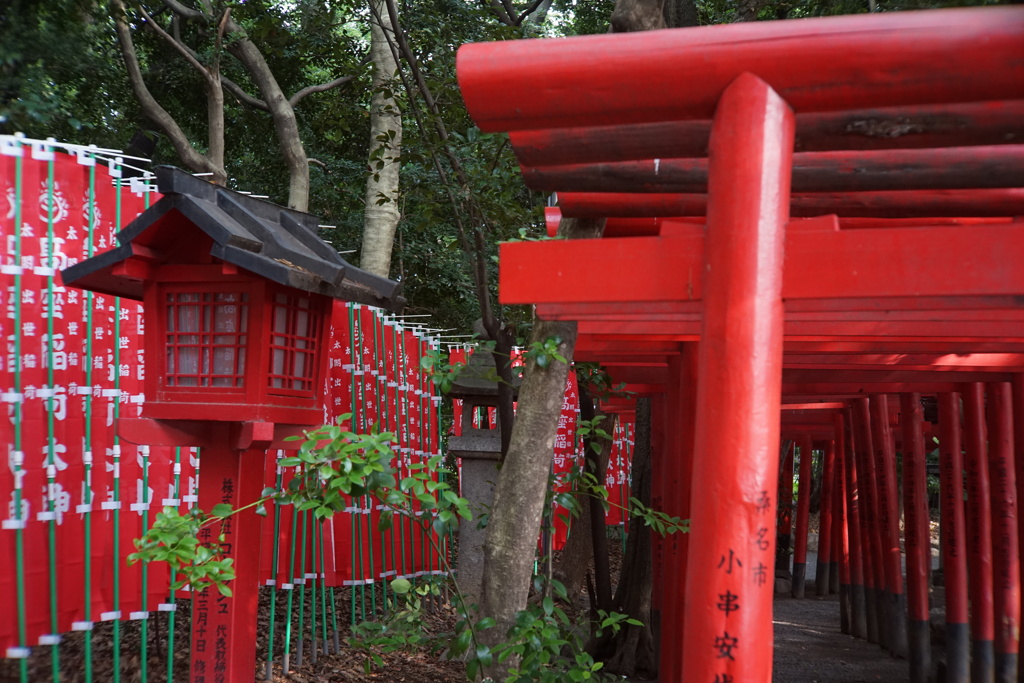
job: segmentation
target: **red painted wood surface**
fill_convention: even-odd
[[[718,104],[710,140],[711,157],[704,317],[700,353],[693,481],[702,483],[693,490],[691,552],[687,569],[685,633],[694,646],[684,649],[683,679],[699,681],[725,676],[753,683],[771,681],[773,628],[772,621],[773,506],[778,471],[779,409],[781,392],[783,232],[786,222],[794,121],[790,107],[763,81],[746,73],[727,86]]]
[[[1014,454],[1013,413],[1011,386],[1008,382],[986,384],[988,440],[988,460],[991,507],[993,566],[994,649],[996,657],[996,680],[1010,680],[1017,667],[1016,656],[1019,650],[1021,593],[1020,588],[1020,560],[1018,550],[1018,525]]]
[[[880,513],[881,503],[877,481],[877,466],[874,460],[874,446],[869,408],[869,399],[865,397],[853,401],[853,421],[856,432],[855,444],[859,483],[863,503],[861,507],[865,558],[865,579],[869,642],[877,642],[885,647],[884,630],[887,624],[881,611],[882,603],[879,596],[885,592],[885,575],[884,552],[881,537]]]
[[[970,145],[996,145],[1024,138],[1024,100],[927,104],[926,105],[797,114],[795,150],[805,151],[948,147]],[[641,124],[514,131],[509,135],[520,164],[535,166],[628,161],[637,159],[702,157],[706,155],[711,120],[685,121],[671,120]]]
[[[970,623],[972,646],[972,680],[989,680],[993,673],[993,649],[994,627],[991,518],[990,513],[990,492],[986,446],[983,386],[979,383],[964,384],[963,397],[965,462],[967,473],[967,549],[969,560]]]
[[[532,41],[510,41],[462,46],[457,55],[457,72],[467,107],[476,124],[486,132],[710,118],[724,89],[746,71],[759,74],[793,108],[803,112],[944,102],[1024,98],[1024,47],[1019,40],[1024,28],[1024,12],[1014,8],[983,8],[881,15],[864,15],[712,26],[698,28]],[[679,78],[700,73],[680,89]]]
[[[831,582],[831,566],[837,562],[837,558],[832,554],[833,544],[833,512],[835,508],[834,499],[836,487],[835,465],[836,453],[836,440],[832,439],[824,443],[820,505],[818,549],[818,556],[816,572],[816,595],[823,597],[829,593],[829,586]],[[834,415],[829,415],[835,425]]]
[[[964,502],[964,464],[962,450],[960,411],[960,395],[956,393],[940,393],[938,397],[940,433],[940,517],[942,521],[941,546],[946,594],[945,624],[948,632],[962,635],[961,639],[951,638],[947,646],[947,679],[954,683],[967,683],[970,679],[970,653],[967,635],[968,623],[968,586],[966,528]]]
[[[804,597],[804,584],[806,572],[809,516],[813,451],[812,441],[810,435],[804,434],[797,440],[800,456],[799,477],[794,546],[794,578],[792,586],[792,594],[795,599]]]
[[[681,355],[670,361],[669,371],[673,379],[667,397],[671,438],[666,453],[666,485],[670,493],[664,501],[666,513],[684,519],[691,519],[691,509],[698,360],[697,344],[686,344]],[[663,642],[682,644],[686,647],[687,639],[684,633],[684,601],[690,540],[690,534],[673,534],[663,540],[666,574],[668,578],[663,587],[662,636]],[[661,648],[660,670],[670,681],[681,677],[683,647]]]
[[[1021,183],[1021,169],[1024,164],[1024,147],[1017,145],[991,145],[985,146],[904,150],[806,152],[794,154],[792,188],[795,193],[844,193],[873,191],[990,188],[1017,188]],[[567,193],[705,193],[707,189],[707,159],[700,155],[690,158],[664,158],[658,157],[627,161],[555,166],[520,166],[527,187],[540,191]]]
[[[874,218],[912,218],[938,216],[1004,217],[1024,214],[1024,189],[1008,189],[938,190],[933,189],[860,192],[823,192],[794,194],[791,198],[791,212],[794,217],[812,217],[836,213],[849,217]],[[707,209],[707,196],[699,193],[564,192],[559,194],[559,202],[563,215],[575,217],[627,217],[704,216]]]
[[[219,680],[228,683],[252,683],[255,668],[258,595],[258,579],[261,537],[261,519],[250,509],[232,516],[221,525],[212,525],[201,532],[200,541],[216,542],[219,533],[224,533],[229,556],[234,558],[236,577],[230,584],[233,595],[227,599],[214,588],[195,594],[192,621],[191,660],[191,683],[212,683]],[[227,503],[236,509],[258,499],[263,485],[263,462],[266,455],[263,450],[240,451],[229,448],[206,447],[201,454],[202,475],[199,487],[199,508],[209,511],[217,504]]]
[[[1014,375],[1012,382],[1012,396],[1014,439],[1014,457],[1017,497],[1018,547],[1018,552],[1024,545],[1024,523],[1022,523],[1022,507],[1024,499],[1024,374],[1019,373]],[[1022,590],[1022,603],[1021,614],[1024,615],[1024,590]]]
[[[946,226],[865,230],[837,230],[820,220],[786,236],[784,295],[787,301],[794,299],[832,300],[841,298],[1010,296],[1024,292],[1024,273],[1013,265],[1024,260],[1024,222],[1007,225]],[[695,302],[702,298],[701,267],[704,256],[704,240],[698,235],[689,236],[508,243],[501,245],[500,294],[505,303],[636,302]],[[618,269],[629,276],[610,278],[604,270],[592,266],[609,255],[614,253]],[[919,258],[903,259],[899,254],[915,253]]]
[[[878,503],[878,530],[882,554],[881,560],[884,567],[887,615],[886,645],[895,656],[905,657],[907,652],[906,613],[906,598],[904,592],[901,558],[899,519],[899,504],[897,492],[895,452],[888,406],[888,395],[880,394],[870,397],[871,421]]]
[[[931,673],[931,656],[929,618],[929,587],[931,547],[924,443],[922,429],[923,411],[920,394],[907,393],[900,396],[900,418],[903,434],[903,478],[907,588],[907,637],[910,680],[916,683],[927,683]]]
[[[862,488],[855,447],[855,434],[852,428],[852,411],[848,409],[843,413],[842,424],[837,420],[836,430],[838,435],[841,425],[844,439],[843,463],[848,541],[848,556],[851,591],[851,629],[854,636],[867,638],[866,589],[869,569],[868,554],[863,522],[864,518]]]
[[[909,617],[913,620],[928,621],[928,577],[930,573],[930,535],[924,445],[922,429],[923,412],[920,394],[906,393],[901,395],[901,411],[900,418],[903,430],[903,474],[904,508],[906,542]]]
[[[836,448],[834,465],[835,469],[835,476],[833,490],[833,562],[832,573],[841,604],[846,606],[848,615],[846,629],[842,632],[853,635],[854,616],[848,530],[847,519],[845,468],[845,456],[843,448]],[[837,439],[837,444],[841,446],[841,441]]]

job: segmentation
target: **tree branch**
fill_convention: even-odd
[[[487,4],[500,22],[510,26],[514,25],[512,17],[507,13],[499,0],[488,0]]]
[[[241,88],[237,83],[222,75],[221,80],[223,84],[239,101],[252,107],[267,112],[271,110],[264,101],[250,95]]]
[[[120,49],[131,87],[144,113],[167,135],[183,164],[194,172],[216,172],[210,160],[193,148],[185,133],[170,114],[157,102],[145,84],[129,28],[125,20],[126,10],[123,0],[111,0],[111,12]]]
[[[293,108],[303,99],[307,96],[311,94],[327,91],[344,85],[355,79],[356,75],[349,75],[333,80],[329,82],[305,87],[294,94],[288,101]]]
[[[161,0],[172,12],[187,19],[193,19],[208,20],[207,15],[201,11],[187,7],[176,0]]]
[[[540,7],[543,5],[546,0],[534,0],[534,2],[522,12],[514,22],[514,26],[521,26],[522,22]]]
[[[191,66],[208,80],[211,78],[211,71],[197,59],[195,55],[185,46],[173,37],[154,20],[140,3],[138,9],[149,27],[157,33],[159,37],[174,48]]]

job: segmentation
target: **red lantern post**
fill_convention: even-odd
[[[201,447],[200,506],[208,512],[218,503],[240,508],[260,498],[267,449],[285,447],[284,438],[324,423],[323,384],[326,380],[332,299],[346,298],[391,308],[401,306],[397,284],[354,269],[316,236],[317,219],[210,185],[176,169],[159,168],[156,175],[164,197],[117,235],[120,246],[63,271],[65,283],[91,290],[141,300],[145,302],[146,398],[141,418],[118,420],[118,432],[127,442],[150,445]],[[193,614],[191,682],[251,682],[255,666],[261,519],[248,509],[202,531],[200,541],[218,555],[232,559],[236,576],[229,597],[209,588],[196,594]]]

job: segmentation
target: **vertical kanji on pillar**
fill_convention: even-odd
[[[727,87],[719,100],[710,137],[708,216],[705,258],[703,316],[697,388],[697,413],[693,480],[702,483],[693,490],[691,551],[687,568],[684,668],[684,681],[771,681],[773,635],[771,570],[780,422],[783,314],[781,299],[784,231],[787,220],[794,131],[793,111],[764,81],[745,73]]]

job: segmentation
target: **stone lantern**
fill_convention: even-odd
[[[328,360],[331,309],[336,298],[399,311],[403,303],[397,283],[355,269],[317,236],[317,218],[215,186],[174,168],[161,167],[155,172],[162,198],[117,235],[119,246],[64,270],[64,284],[144,302],[145,396],[141,418],[118,420],[118,436],[130,443],[163,446],[201,446],[200,508],[208,511],[221,502],[240,507],[260,498],[267,448],[288,448],[283,439],[327,422],[323,392]],[[252,682],[255,664],[261,519],[250,510],[234,515],[223,527],[225,554],[233,558],[236,575],[230,599],[207,590],[196,594],[193,613],[191,680],[195,683],[215,680]]]
[[[472,521],[461,520],[459,530],[459,549],[457,570],[460,588],[471,603],[477,602],[482,590],[483,570],[483,547],[487,531],[477,527],[480,515],[489,511],[493,498],[501,451],[500,422],[490,429],[489,411],[493,408],[498,415],[498,385],[493,355],[485,351],[478,351],[472,355],[449,392],[450,398],[462,400],[461,423],[461,435],[448,438],[448,452],[462,460],[460,480],[463,497],[469,501],[473,516]],[[513,389],[518,391],[518,379]]]

